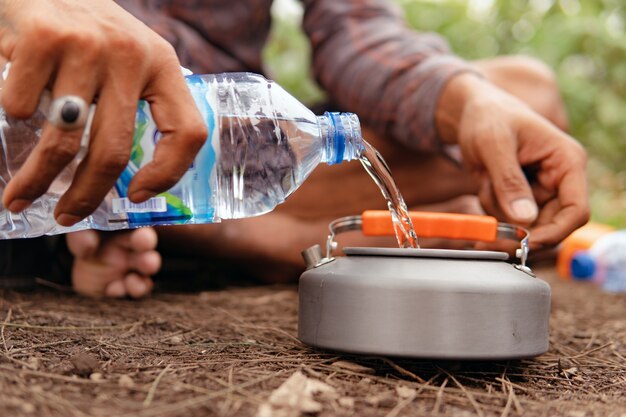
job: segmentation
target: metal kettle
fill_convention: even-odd
[[[324,256],[318,244],[302,253],[308,267],[299,280],[299,319],[298,334],[301,341],[312,346],[353,353],[435,359],[488,360],[533,357],[548,350],[548,326],[550,306],[550,286],[537,278],[526,264],[528,253],[528,231],[522,228],[499,222],[494,217],[455,214],[412,212],[411,217],[418,236],[494,242],[499,239],[513,239],[520,243],[516,263],[507,263],[509,256],[503,252],[469,250],[368,248],[344,248],[345,257],[333,257],[336,234],[358,229],[368,236],[394,235],[389,212],[367,211],[361,215],[345,217],[332,222]]]

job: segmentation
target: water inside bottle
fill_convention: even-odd
[[[364,149],[359,159],[365,169],[380,189],[386,201],[391,214],[393,224],[398,244],[400,248],[419,248],[418,239],[416,234],[405,202],[392,176],[390,169],[378,151],[363,139]]]

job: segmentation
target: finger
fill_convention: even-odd
[[[41,138],[23,165],[8,185],[3,196],[3,201],[10,211],[17,212],[22,211],[37,198],[46,192],[54,180],[59,174],[76,156],[80,149],[83,130],[66,131],[47,123],[44,128]],[[91,59],[85,59],[90,55],[85,52],[82,57],[78,58],[73,55],[64,60],[61,66],[53,88],[53,97],[57,98],[65,95],[73,95],[83,98],[86,103],[92,103],[97,86],[97,76],[91,73],[84,73],[84,65],[92,64]]]
[[[75,258],[84,259],[88,259],[94,256],[98,249],[100,242],[99,235],[96,231],[90,230],[81,231],[67,234],[66,239],[69,251]]]
[[[508,220],[514,223],[530,224],[537,218],[538,210],[532,192],[518,161],[515,141],[509,138],[498,138],[490,141],[486,141],[485,146],[482,150],[483,154],[482,161],[489,174],[495,195],[499,205],[505,214]]]
[[[538,183],[531,185],[534,198],[536,202],[540,208],[539,216],[541,216],[541,211],[543,210],[543,206],[549,201],[556,197],[556,190],[550,190]]]
[[[124,279],[124,285],[128,294],[133,298],[140,298],[145,296],[149,294],[152,290],[153,286],[153,282],[150,278],[142,276],[138,274],[134,273],[128,273]]]
[[[139,171],[133,180],[129,188],[129,198],[136,202],[143,201],[155,195],[172,187],[188,169],[196,154],[204,143],[207,137],[207,128],[196,106],[178,66],[174,65],[168,69],[160,72],[152,79],[147,88],[145,98],[150,104],[151,112],[162,135],[160,140],[155,149],[153,160]]]
[[[545,245],[555,245],[570,234],[571,232],[585,224],[588,221],[590,213],[588,203],[586,177],[584,169],[572,169],[562,179],[559,187],[558,198],[561,208],[552,218],[548,224],[542,225],[533,230],[533,234],[532,239],[535,243]]]
[[[49,81],[59,58],[54,52],[54,48],[49,48],[41,38],[32,43],[32,39],[24,38],[19,41],[12,50],[2,51],[3,55],[11,61],[11,68],[2,89],[1,102],[3,107],[8,115],[17,118],[28,118],[36,111],[42,92]]]
[[[140,274],[146,276],[154,275],[160,270],[161,264],[161,255],[156,251],[152,250],[152,251],[136,253],[130,253],[128,256],[128,262],[131,269],[136,271]]]
[[[100,92],[97,110],[93,120],[90,145],[88,153],[78,167],[72,183],[57,205],[55,211],[55,216],[59,224],[63,226],[71,226],[93,212],[111,189],[129,161],[139,93],[133,93],[132,89],[126,88],[120,83],[110,79],[104,86]]]
[[[115,298],[121,298],[126,297],[127,293],[125,283],[123,279],[119,279],[109,283],[105,288],[104,293],[106,297]]]
[[[480,184],[478,195],[481,206],[485,213],[494,217],[500,220],[505,220],[506,216],[502,210],[499,205],[489,177],[485,175],[483,179]]]

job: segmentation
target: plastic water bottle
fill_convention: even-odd
[[[130,161],[114,187],[96,211],[86,219],[69,228],[58,226],[53,217],[55,205],[70,183],[81,155],[61,173],[46,193],[22,213],[14,215],[0,205],[0,239],[19,238],[61,233],[85,229],[116,230],[152,225],[201,224],[260,215],[271,211],[297,189],[319,163],[334,164],[359,158],[363,145],[358,117],[349,113],[328,113],[318,117],[276,84],[259,75],[247,73],[228,73],[213,75],[191,75],[186,77],[187,84],[208,128],[208,139],[182,179],[168,191],[139,204],[132,203],[127,197],[128,186],[135,173],[151,160],[155,146],[161,137],[146,102],[139,102]],[[0,129],[2,153],[0,157],[1,191],[26,158],[38,141],[45,118],[40,110],[28,120],[10,119],[0,108]],[[88,143],[88,137],[83,137],[83,144]]]
[[[593,281],[602,286],[603,290],[610,292],[626,292],[626,230],[621,230],[610,233],[603,236],[594,243],[589,250],[576,252],[572,258],[571,263],[571,273],[573,278],[577,280],[588,280]]]
[[[600,238],[615,231],[612,227],[600,223],[590,222],[576,230],[563,240],[559,246],[557,256],[557,270],[559,277],[565,280],[571,280],[572,276],[571,267],[572,259],[577,252],[589,250]]]

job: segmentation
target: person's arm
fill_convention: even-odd
[[[487,211],[513,222],[533,226],[533,243],[539,245],[555,244],[588,220],[589,212],[586,190],[585,167],[586,155],[581,145],[527,107],[524,103],[486,81],[472,65],[452,55],[444,40],[436,35],[420,33],[408,29],[396,9],[387,0],[303,0],[305,7],[304,27],[312,42],[315,75],[334,101],[345,109],[357,113],[366,124],[412,148],[424,151],[439,151],[447,144],[460,146],[464,163],[481,183],[480,199]],[[532,185],[526,181],[522,168],[531,165],[536,174]]]
[[[97,101],[97,109],[93,120],[89,150],[79,167],[71,185],[57,204],[55,214],[58,223],[64,226],[72,225],[93,212],[114,184],[129,160],[138,100],[143,99],[149,102],[157,125],[163,136],[156,148],[153,161],[140,170],[130,185],[129,196],[135,202],[142,201],[171,187],[185,172],[206,138],[206,127],[183,79],[177,57],[171,45],[112,1],[88,0],[0,0],[0,54],[13,64],[2,90],[1,103],[7,114],[17,118],[27,118],[35,112],[44,89],[50,89],[54,98],[74,94],[89,103]],[[48,123],[44,127],[41,139],[24,164],[5,188],[2,198],[3,205],[13,212],[20,212],[45,192],[56,177],[75,157],[80,147],[82,131],[64,131]]]
[[[333,102],[359,115],[363,122],[384,136],[391,137],[414,149],[425,151],[438,151],[443,144],[438,140],[435,123],[435,115],[438,98],[447,82],[456,75],[466,72],[478,72],[470,64],[452,54],[445,40],[434,33],[420,33],[407,28],[399,11],[387,0],[338,1],[334,0],[304,0],[305,7],[304,28],[312,42],[314,71],[317,79],[328,92]]]

